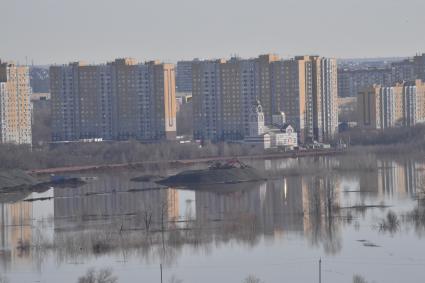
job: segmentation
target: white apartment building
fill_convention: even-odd
[[[30,99],[31,91],[28,66],[17,66],[11,62],[0,62],[0,143],[32,144],[31,115],[32,112]]]

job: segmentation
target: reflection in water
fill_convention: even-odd
[[[413,196],[424,183],[424,163],[411,160],[378,160],[366,170],[340,173],[332,169],[339,167],[340,161],[336,158],[319,158],[309,159],[292,159],[261,162],[255,160],[254,165],[270,171],[288,170],[295,167],[306,168],[306,173],[313,166],[328,170],[323,174],[295,174],[265,182],[240,184],[217,190],[203,189],[189,191],[172,188],[160,189],[154,183],[134,183],[129,180],[141,172],[120,172],[113,175],[103,174],[96,180],[78,188],[63,188],[53,190],[53,200],[41,202],[23,202],[18,199],[4,199],[0,206],[0,245],[1,270],[10,271],[23,264],[22,260],[31,261],[37,270],[41,270],[47,258],[53,258],[57,264],[82,263],[105,254],[119,257],[125,263],[129,257],[136,257],[147,263],[161,262],[167,266],[176,264],[184,253],[210,255],[218,247],[231,244],[250,247],[264,245],[264,240],[269,243],[292,237],[306,239],[308,248],[319,248],[329,255],[343,254],[343,232],[357,215],[355,211],[340,208],[368,201],[377,202]],[[33,216],[33,204],[52,204],[52,221],[41,220]],[[402,223],[415,223],[420,231],[425,230],[414,219],[420,216],[412,216]],[[368,212],[363,211],[363,219]]]
[[[425,164],[410,160],[404,160],[400,162],[392,160],[376,160],[376,170],[369,171],[362,174],[360,174],[360,190],[366,192],[372,192],[379,195],[392,196],[396,193],[400,197],[410,196],[416,194],[417,187],[424,182],[425,175],[422,173],[425,169]]]
[[[10,264],[12,260],[17,263],[22,265],[29,254],[29,248],[31,243],[32,235],[31,221],[32,217],[32,203],[28,202],[18,202],[16,203],[0,202],[0,263],[5,270]]]
[[[52,247],[58,251],[60,261],[66,261],[68,255],[75,261],[79,254],[87,255],[114,251],[121,249],[129,253],[134,249],[141,248],[143,256],[149,261],[161,255],[160,247],[167,247],[162,259],[165,262],[173,262],[184,244],[190,245],[208,252],[212,243],[224,243],[235,241],[253,246],[257,244],[263,236],[268,238],[283,237],[289,233],[305,235],[313,245],[322,245],[327,253],[337,253],[341,248],[339,232],[341,223],[332,211],[339,207],[340,197],[338,183],[334,176],[294,176],[262,183],[247,183],[236,186],[230,186],[228,191],[221,189],[217,192],[206,190],[195,190],[194,211],[192,211],[192,200],[187,200],[182,208],[178,197],[182,191],[170,188],[158,190],[150,189],[152,184],[138,184],[140,190],[134,190],[133,185],[128,179],[108,176],[80,188],[54,190],[54,224],[55,232],[53,244],[44,243],[44,247]],[[165,230],[165,235],[157,233]]]
[[[250,238],[254,245],[260,235],[275,236],[283,236],[287,233],[296,233],[306,235],[314,245],[318,245],[322,242],[327,252],[334,253],[340,249],[338,242],[338,218],[332,214],[332,209],[338,207],[339,195],[337,185],[333,177],[327,176],[322,177],[314,176],[306,177],[292,176],[279,180],[271,181],[261,184],[255,189],[242,191],[226,194],[219,194],[200,191],[196,191],[196,212],[198,221],[215,224],[218,239],[229,235],[223,231],[228,226],[212,221],[218,219],[227,222],[235,221],[238,225],[234,232],[243,231],[239,236]],[[247,231],[243,230],[239,226],[248,226],[253,228]],[[229,236],[237,237],[238,233]]]
[[[106,181],[95,182],[83,187],[74,189],[62,189],[54,191],[54,204],[55,226],[56,230],[93,227],[98,222],[102,227],[106,222],[120,223],[122,229],[130,229],[139,228],[141,217],[148,216],[152,224],[158,224],[164,216],[164,221],[176,221],[179,215],[179,197],[178,191],[174,189],[170,189],[139,191],[130,191],[127,180],[117,183],[110,183]]]
[[[425,203],[421,202],[412,210],[405,215],[403,217],[404,222],[412,226],[413,226],[415,233],[421,238],[425,236]]]

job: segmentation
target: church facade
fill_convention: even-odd
[[[263,109],[258,99],[252,106],[249,118],[249,135],[244,139],[243,143],[261,147],[265,149],[274,148],[292,148],[298,146],[298,139],[297,134],[292,126],[286,123],[285,115],[283,112],[273,115],[273,121],[272,126],[265,126]]]

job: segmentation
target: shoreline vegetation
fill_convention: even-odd
[[[360,152],[379,155],[384,154],[405,154],[413,157],[419,153],[425,153],[425,124],[418,124],[412,127],[406,127],[388,128],[383,131],[381,130],[367,130],[358,128],[354,128],[344,132],[340,133],[337,139],[342,141],[350,145],[349,152],[356,154]]]
[[[18,169],[37,174],[47,174],[123,168],[164,167],[175,165],[191,165],[197,163],[206,163],[216,160],[225,160],[231,158],[246,159],[261,159],[284,158],[304,156],[339,154],[342,150],[330,149],[282,152],[277,151],[265,151],[256,147],[245,145],[230,143],[207,144],[201,147],[196,143],[186,144],[167,143],[143,144],[137,141],[126,141],[124,142],[102,143],[85,143],[63,145],[52,149],[45,147],[32,149],[28,146],[7,144],[0,145],[0,170],[11,169]]]
[[[124,168],[152,166],[153,168],[174,165],[190,165],[196,163],[204,163],[214,160],[221,160],[230,158],[249,159],[261,159],[286,158],[343,153],[353,158],[369,156],[392,155],[415,157],[421,157],[425,150],[425,125],[418,125],[410,128],[395,128],[382,131],[368,131],[356,129],[341,133],[336,140],[351,144],[346,150],[329,149],[282,152],[277,150],[273,151],[267,151],[251,146],[232,143],[207,143],[201,147],[196,143],[180,144],[167,142],[148,144],[144,144],[134,140],[117,142],[99,143],[80,143],[61,145],[51,149],[47,146],[32,148],[26,145],[0,144],[0,170],[11,169],[20,169],[32,173],[46,174]]]

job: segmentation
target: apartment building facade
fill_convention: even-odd
[[[374,84],[383,85],[392,85],[398,82],[407,81],[413,81],[417,79],[425,80],[425,54],[422,54],[396,62],[390,63],[387,67],[359,69],[340,69],[338,72],[338,92],[340,97],[357,97],[358,93],[364,89],[373,86]]]
[[[30,98],[32,91],[31,91],[29,75],[29,68],[25,66],[18,66],[11,62],[0,62],[0,143],[32,144],[31,117],[31,105]]]
[[[370,68],[368,69],[362,69],[358,70],[342,69],[338,70],[338,92],[340,97],[355,97],[361,91],[365,88],[374,85],[372,84],[387,85],[392,84],[393,81],[391,69],[379,68]]]
[[[385,86],[375,85],[359,92],[357,100],[358,118],[358,124],[361,128],[370,129],[378,129],[382,130],[393,127],[409,127],[419,123],[425,122],[425,83],[419,79],[414,81],[397,83],[392,86]]]
[[[242,59],[234,57],[228,60],[221,59],[217,60],[194,61],[192,66],[193,78],[193,93],[194,137],[197,139],[217,141],[222,140],[240,140],[249,134],[249,117],[251,108],[254,102],[259,98],[263,106],[266,122],[271,123],[272,115],[275,105],[271,95],[272,91],[271,80],[271,62],[277,60],[277,55],[262,55],[257,58],[251,59]]]
[[[192,91],[192,61],[178,61],[176,67],[176,91],[182,93],[191,93]]]
[[[320,85],[321,89],[317,91],[315,102],[315,111],[322,114],[316,115],[319,122],[315,126],[317,133],[315,133],[316,140],[322,141],[328,141],[333,139],[338,130],[338,88],[337,77],[338,79],[337,70],[337,60],[333,58],[316,58],[316,64],[320,69],[320,73],[316,71],[320,76],[318,83]],[[319,138],[321,134],[323,138]]]
[[[321,141],[319,142],[331,140],[337,132],[338,127],[337,82],[337,66],[336,59],[316,56],[298,56],[290,60],[273,62],[274,68],[274,79],[272,83],[275,92],[274,96],[280,105],[280,110],[285,113],[287,122],[293,126],[299,133],[300,142]]]
[[[192,64],[193,81],[194,138],[216,141],[223,140],[240,140],[249,135],[249,117],[252,106],[258,99],[261,103],[266,125],[271,125],[273,115],[284,112],[288,123],[292,125],[300,135],[300,141],[320,140],[330,140],[336,132],[338,124],[337,109],[337,73],[336,60],[313,56],[303,56],[290,60],[281,60],[275,55],[268,54],[251,59],[232,58],[228,60],[217,60],[197,61]]]
[[[154,61],[141,64],[130,58],[117,59],[105,65],[87,65],[82,62],[78,62],[63,66],[50,66],[50,75],[52,110],[52,141],[75,141],[87,139],[120,140],[134,139],[148,141],[174,139],[176,131],[176,109],[174,64],[162,64]]]
[[[420,80],[425,81],[425,53],[421,54],[423,55],[417,55],[413,57],[414,67],[414,69],[416,76],[417,79],[422,79]]]

